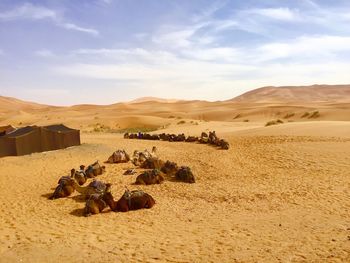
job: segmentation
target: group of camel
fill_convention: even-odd
[[[186,137],[183,133],[178,135],[174,134],[168,134],[164,133],[158,134],[151,134],[139,132],[140,133],[125,133],[124,136],[125,139],[135,139],[156,140],[160,140],[172,142],[198,142],[204,144],[209,144],[220,147],[222,149],[228,150],[230,146],[228,142],[226,140],[218,138],[215,132],[216,131],[209,131],[209,136],[206,132],[202,132],[200,137],[194,136],[190,136]]]
[[[84,216],[101,213],[108,205],[112,211],[126,212],[130,210],[135,210],[143,208],[151,208],[156,203],[152,196],[141,190],[137,190],[131,191],[127,188],[119,200],[115,201],[111,191],[111,184],[96,180],[95,177],[104,173],[106,168],[97,161],[86,168],[82,164],[79,170],[71,169],[71,176],[62,176],[59,180],[56,188],[50,199],[64,198],[70,196],[75,190],[84,196],[86,201],[85,203]],[[156,156],[156,147],[154,147],[150,153],[148,150],[142,151],[134,151],[132,159],[125,150],[117,150],[109,157],[106,163],[126,163],[130,161],[137,167],[147,170],[138,175],[135,181],[135,185],[143,185],[160,184],[166,179],[191,183],[195,183],[195,178],[190,168],[186,166],[179,167],[175,162],[168,161],[164,162]],[[132,174],[136,173],[134,169],[129,169],[123,174]],[[93,179],[89,184],[83,186],[91,177]]]

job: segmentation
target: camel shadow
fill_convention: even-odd
[[[70,212],[70,215],[78,217],[88,217],[84,215],[84,208],[77,208]],[[105,210],[99,213],[102,214],[113,212],[112,210],[108,209],[106,210]]]
[[[67,198],[74,200],[76,202],[81,203],[85,203],[86,201],[86,197],[85,199],[84,195],[74,195],[76,196],[71,196]]]
[[[41,197],[48,199],[54,194],[51,192],[50,193],[42,194]]]
[[[84,214],[84,208],[77,208],[79,209],[74,209],[74,210],[70,212],[70,216],[71,215],[78,217],[85,217]]]

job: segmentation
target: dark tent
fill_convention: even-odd
[[[65,126],[61,124],[62,125],[55,125],[45,126],[41,128],[42,150],[42,151],[46,151],[66,148],[70,146],[80,145],[80,131],[78,130],[72,129]]]
[[[22,128],[18,129],[15,131],[0,137],[0,157],[7,156],[11,156],[23,155],[32,153],[61,149],[71,146],[80,145],[80,131],[78,130],[71,129],[63,125],[54,125],[50,126],[41,127],[35,126],[29,126]]]
[[[3,136],[15,130],[15,128],[13,126],[9,125],[5,126],[0,127],[0,136]]]

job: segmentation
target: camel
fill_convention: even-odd
[[[135,169],[128,169],[122,174],[125,175],[132,175],[137,173]]]
[[[225,140],[221,139],[221,143],[220,147],[223,149],[228,150],[230,146],[228,142]]]
[[[74,169],[75,168],[71,169],[71,177],[75,179],[78,183],[79,185],[83,185],[87,180],[87,177],[84,171],[85,166],[81,164],[79,172]]]
[[[163,182],[164,181],[164,177],[162,172],[160,170],[156,169],[153,169],[149,171],[146,171],[138,176],[137,176],[135,184],[144,185],[159,184]]]
[[[230,146],[229,145],[229,144],[226,140],[222,139],[220,139],[216,141],[216,146],[221,147],[219,148],[224,149],[228,150]]]
[[[199,140],[200,143],[204,143],[204,144],[208,143],[209,138],[207,134],[204,132],[203,131]]]
[[[54,199],[66,197],[70,195],[74,192],[75,189],[74,184],[75,183],[74,179],[68,176],[64,176],[62,177],[61,177],[55,190],[53,194],[49,199],[53,200]]]
[[[198,141],[198,137],[192,136],[188,136],[185,141],[186,142],[194,142]]]
[[[183,134],[179,134],[175,137],[175,141],[179,142],[184,141],[186,140],[186,136],[182,133]]]
[[[142,163],[141,163],[140,167],[144,169],[158,169],[160,170],[164,164],[164,162],[158,158],[154,157],[152,157],[147,159]]]
[[[144,208],[148,208],[148,209],[154,206],[155,202],[155,201],[152,196],[140,190],[130,191],[127,189],[124,193],[122,197],[117,201],[114,200],[112,193],[108,190],[103,196],[103,200],[108,204],[112,211],[127,212],[130,210],[136,210]]]
[[[72,177],[70,176],[63,176],[59,179],[58,184],[65,183],[63,182],[68,181],[72,179]]]
[[[107,189],[111,187],[111,184],[107,183],[107,184],[101,181],[93,180],[90,184],[84,187],[81,186],[74,181],[73,185],[74,185],[75,190],[81,194],[86,197],[88,197],[94,194],[103,194],[106,190]]]
[[[124,135],[124,139],[128,139],[129,137],[129,133],[125,133]]]
[[[103,211],[107,206],[106,202],[103,199],[103,195],[99,194],[93,194],[88,197],[90,198],[86,200],[84,211],[84,216],[88,217],[94,214],[97,214]]]
[[[107,163],[125,163],[129,161],[130,159],[129,155],[127,154],[125,150],[117,150],[110,156],[106,162]]]
[[[178,167],[176,163],[174,162],[172,162],[168,160],[168,162],[167,160],[163,166],[162,165],[161,171],[164,173],[168,175],[175,175],[178,170]]]
[[[211,144],[216,144],[216,141],[218,140],[218,136],[217,138],[215,131],[211,132],[210,130],[209,132],[209,137],[208,142]]]
[[[156,151],[157,153],[157,149],[154,145],[151,152],[151,154],[147,149],[142,152],[135,150],[133,154],[132,161],[132,162],[135,166],[139,166],[143,164],[146,160],[151,158],[153,157],[157,157]]]
[[[193,174],[190,168],[186,166],[181,166],[179,170],[176,172],[175,176],[177,180],[189,183],[195,183],[195,179]]]
[[[86,176],[89,178],[93,178],[97,176],[98,175],[100,175],[105,172],[105,166],[101,166],[97,160],[96,162],[91,165],[89,165],[87,169],[85,171]]]

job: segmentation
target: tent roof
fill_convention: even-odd
[[[60,124],[56,125],[52,125],[42,127],[44,128],[51,131],[58,131],[65,132],[72,131],[76,130],[71,128],[64,126],[66,125]]]
[[[16,137],[21,136],[25,134],[29,133],[38,128],[37,126],[25,126],[27,127],[20,128],[10,133],[3,136],[4,137]]]
[[[5,131],[11,130],[15,130],[15,128],[13,126],[9,125],[5,126],[0,126],[0,132]]]

